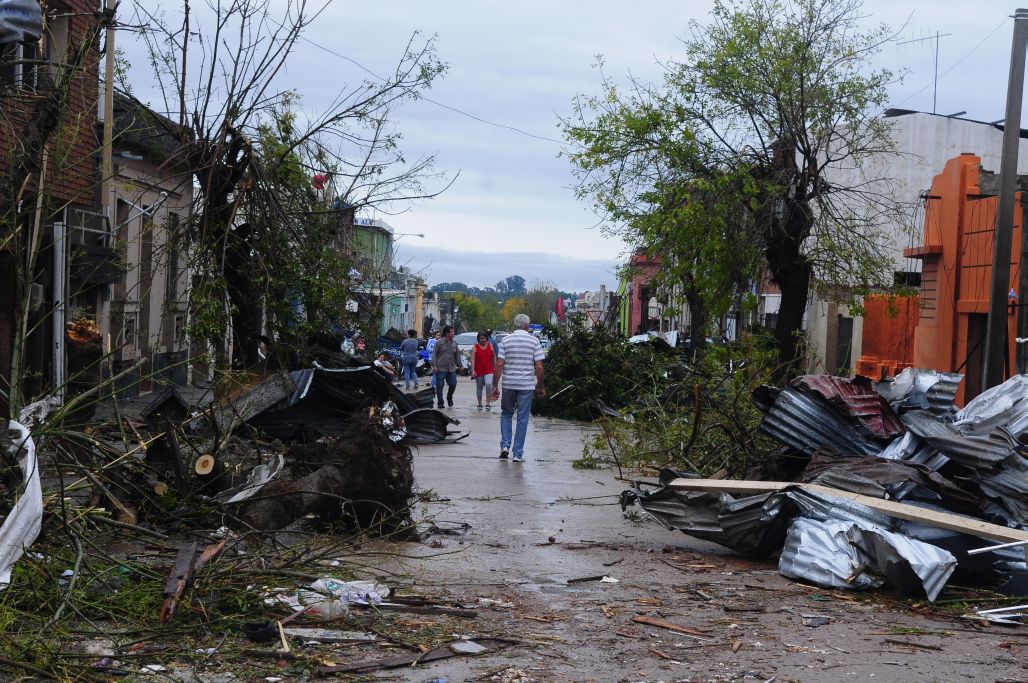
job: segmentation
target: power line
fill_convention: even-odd
[[[531,138],[563,145],[563,141],[535,134],[514,126],[489,120],[460,109],[420,95],[419,99],[462,115],[473,120],[495,127],[512,131]],[[378,80],[383,82],[387,80],[374,72],[353,58],[335,51],[308,38],[301,35],[300,39],[326,52],[351,63]]]

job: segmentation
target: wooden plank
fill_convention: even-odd
[[[855,501],[883,514],[899,519],[917,522],[949,530],[1002,542],[1028,541],[1028,531],[1000,526],[972,518],[945,512],[930,510],[894,501],[886,500],[820,485],[800,483],[767,481],[694,479],[678,478],[668,483],[669,489],[691,491],[721,492],[740,495],[754,495],[777,492],[792,486],[823,494]]]
[[[656,618],[639,615],[632,617],[632,622],[642,624],[653,626],[669,630],[684,635],[696,637],[707,637],[707,630],[682,625]]]
[[[167,623],[172,616],[179,600],[184,592],[187,584],[193,573],[199,542],[195,541],[184,544],[180,548],[174,566],[166,582],[164,593],[166,597],[160,612],[160,623]]]

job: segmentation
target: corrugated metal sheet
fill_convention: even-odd
[[[459,436],[460,432],[447,429],[451,425],[458,425],[460,421],[437,410],[429,408],[422,408],[403,415],[402,419],[407,431],[406,440],[411,442],[428,443],[454,442],[466,437],[469,433]]]
[[[844,378],[827,375],[806,375],[797,378],[791,383],[792,387],[819,395],[841,415],[854,421],[872,437],[885,440],[894,438],[901,435],[906,431],[903,425],[885,400],[875,389],[870,380],[859,376],[854,378]]]
[[[844,588],[869,588],[881,585],[883,576],[888,584],[905,593],[923,590],[930,601],[934,601],[956,567],[956,559],[948,551],[866,523],[834,520],[821,522],[800,518],[790,528],[780,559],[779,567],[782,574],[793,578],[809,580],[822,586]]]
[[[877,497],[899,500],[907,499],[941,503],[946,510],[957,514],[979,515],[981,502],[979,497],[940,474],[919,466],[896,460],[890,460],[869,456],[842,456],[819,452],[810,461],[800,476],[801,481],[815,483],[819,480],[824,483],[824,475],[829,473],[854,475],[860,479],[828,481],[829,486],[862,493],[851,486],[861,486],[861,480],[872,482],[882,488],[887,495],[879,493]]]
[[[622,506],[638,501],[645,512],[669,528],[676,528],[694,537],[719,543],[744,555],[765,556],[784,546],[780,568],[783,574],[834,586],[855,587],[845,581],[863,565],[883,574],[900,589],[909,590],[921,587],[909,583],[911,572],[921,578],[925,592],[933,599],[948,578],[956,562],[948,552],[892,532],[898,521],[851,500],[793,488],[774,493],[735,499],[726,494],[676,491],[662,487],[652,491],[636,489],[622,493]],[[792,536],[792,529],[814,530],[810,539],[805,536],[788,541],[787,533]],[[815,530],[836,526],[843,534],[829,537]],[[873,577],[857,581],[857,585],[876,585]]]
[[[914,464],[922,465],[933,471],[937,471],[949,462],[949,458],[939,452],[914,433],[909,431],[905,435],[892,442],[877,456],[889,460],[898,460]]]
[[[857,589],[879,588],[884,583],[883,579],[865,572],[866,565],[846,536],[846,531],[852,526],[851,522],[825,522],[800,518],[795,520],[789,528],[779,561],[779,572],[786,577],[808,581],[824,587]]]
[[[954,422],[963,432],[972,435],[988,435],[998,427],[1004,427],[1015,436],[1020,436],[1028,432],[1028,375],[1015,375],[1002,384],[987,390],[968,402],[966,406],[956,414]]]
[[[934,414],[945,415],[952,413],[955,409],[953,402],[963,376],[961,373],[945,373],[934,370],[906,368],[894,378],[876,383],[875,388],[889,403],[895,410],[902,411],[912,409],[927,409]]]
[[[927,411],[912,411],[903,415],[902,419],[907,428],[940,452],[957,462],[974,468],[992,470],[1013,453],[1017,443],[1003,428],[997,428],[986,437],[965,435],[951,423],[943,422]]]
[[[794,387],[780,391],[761,423],[760,431],[786,445],[811,455],[816,451],[823,448],[839,453],[874,455],[882,451],[882,445],[867,437],[845,418],[840,416],[818,396],[805,393]]]
[[[1023,528],[1028,528],[1028,463],[1020,454],[1014,454],[1004,461],[996,471],[981,475],[978,480],[979,486],[984,494],[992,499],[1009,513],[1008,519],[1013,523]]]
[[[400,391],[371,366],[333,369],[316,367],[293,372],[289,375],[296,385],[296,390],[286,405],[264,411],[248,422],[273,437],[288,440],[300,438],[307,431],[312,430],[321,434],[334,434],[339,432],[355,411],[393,403],[404,420],[407,431],[402,440],[425,443],[453,440],[458,432],[448,431],[448,426],[459,424],[457,420],[441,412],[428,408],[420,408],[411,396]]]
[[[7,43],[21,42],[26,41],[30,38],[37,40],[41,37],[43,30],[43,19],[40,5],[32,0],[8,0],[0,3],[0,42]]]

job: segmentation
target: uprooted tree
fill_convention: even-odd
[[[314,116],[300,116],[295,111],[296,93],[279,88],[279,78],[304,31],[325,8],[297,0],[276,12],[268,0],[247,0],[201,8],[196,16],[187,1],[178,20],[143,4],[137,5],[166,113],[178,124],[170,133],[178,138],[180,155],[196,188],[196,213],[185,229],[191,253],[193,333],[211,343],[218,367],[248,366],[257,360],[257,340],[269,332],[283,331],[296,322],[293,312],[309,308],[326,321],[341,316],[346,297],[339,289],[349,270],[324,247],[336,228],[331,218],[341,210],[352,212],[368,206],[434,195],[424,184],[441,177],[433,171],[432,156],[407,161],[399,150],[399,135],[391,126],[389,114],[401,102],[419,97],[446,68],[435,56],[432,39],[419,43],[415,34],[392,73],[384,78],[344,87],[323,112]],[[319,196],[312,182],[332,190],[338,194],[329,200]]]
[[[853,168],[893,149],[886,123],[874,115],[885,101],[891,72],[870,69],[869,60],[891,34],[884,26],[867,31],[861,28],[860,0],[756,0],[752,2],[717,1],[709,25],[692,24],[692,35],[684,41],[685,59],[667,64],[662,84],[632,83],[626,94],[606,77],[602,96],[578,99],[572,117],[562,122],[582,197],[591,198],[614,232],[626,237],[631,244],[663,259],[662,285],[678,287],[701,323],[723,313],[765,269],[782,293],[775,334],[782,376],[794,370],[801,359],[798,338],[810,289],[815,283],[845,300],[873,287],[892,286],[886,227],[896,208],[879,177],[852,188],[831,183],[833,171]]]

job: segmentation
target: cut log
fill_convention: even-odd
[[[216,461],[212,455],[204,454],[197,459],[194,465],[194,470],[197,475],[204,476],[211,474],[215,469]]]
[[[740,480],[720,480],[679,478],[671,481],[667,486],[673,490],[719,492],[743,496],[775,493],[792,486],[825,495],[848,499],[862,504],[874,510],[894,518],[917,522],[936,527],[1002,542],[1028,541],[1028,531],[1000,526],[969,517],[926,509],[898,502],[876,498],[816,484],[800,484],[788,482]]]

